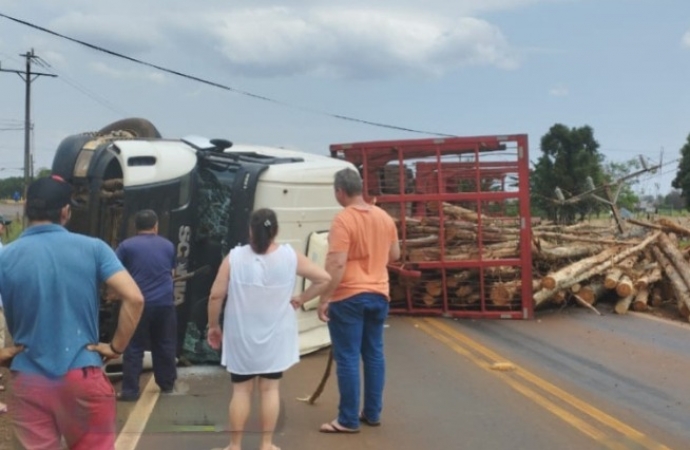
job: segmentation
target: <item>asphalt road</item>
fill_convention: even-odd
[[[340,450],[356,448],[384,450],[441,449],[680,449],[690,448],[690,393],[684,388],[690,368],[689,327],[635,315],[617,316],[608,313],[600,317],[575,308],[559,312],[543,312],[534,321],[480,321],[392,317],[385,334],[388,369],[383,426],[376,428],[363,427],[357,435],[328,435],[317,432],[319,425],[336,417],[337,393],[334,374],[316,405],[308,405],[296,399],[312,393],[325,367],[327,351],[309,355],[287,373],[281,386],[282,410],[275,441],[283,449],[317,449]],[[220,449],[227,445],[227,406],[231,388],[228,375],[219,367],[193,367],[180,370],[181,394],[160,397],[151,382],[139,403],[118,405],[122,432],[116,449]],[[248,425],[245,449],[258,449],[259,430],[255,414]],[[141,383],[147,385],[150,376],[144,376]]]

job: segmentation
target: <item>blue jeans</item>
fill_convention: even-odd
[[[361,413],[370,421],[379,421],[382,409],[382,401],[385,378],[385,361],[383,347],[383,326],[389,310],[388,300],[382,295],[371,293],[362,293],[341,301],[330,303],[328,311],[329,319],[328,325],[332,343],[332,349],[337,368],[337,374],[340,397],[338,423],[347,428],[359,428],[360,400],[360,354],[363,362],[364,380],[364,407]]]
[[[122,396],[128,398],[137,398],[139,394],[139,380],[142,369],[144,352],[148,344],[150,344],[154,376],[155,381],[162,391],[172,390],[177,377],[176,364],[177,319],[175,306],[171,305],[157,306],[151,306],[145,305],[140,321],[132,338],[123,355],[123,369]]]

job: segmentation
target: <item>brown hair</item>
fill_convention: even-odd
[[[253,212],[250,219],[250,226],[251,232],[250,245],[253,251],[258,254],[265,254],[278,231],[278,226],[276,214],[273,210],[267,208],[263,208]]]

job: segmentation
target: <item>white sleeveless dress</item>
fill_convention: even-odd
[[[286,370],[299,361],[298,331],[296,314],[290,302],[294,289],[296,277],[297,255],[291,246],[285,244],[269,254],[261,255],[254,253],[249,245],[234,248],[230,253],[230,279],[228,287],[228,296],[224,312],[223,342],[221,363],[230,372],[241,375],[248,375],[281,372]]]

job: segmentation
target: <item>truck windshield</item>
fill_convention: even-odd
[[[232,200],[232,188],[236,173],[236,167],[232,166],[223,168],[213,167],[200,167],[198,181],[199,188],[198,193],[198,237],[201,239],[205,238],[221,245],[223,254],[227,254],[229,250],[228,231],[230,223],[230,208]]]

